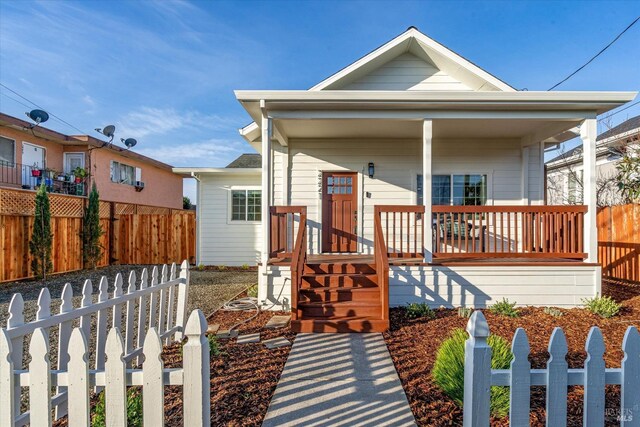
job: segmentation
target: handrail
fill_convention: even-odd
[[[384,237],[381,221],[381,213],[386,211],[384,206],[375,206],[374,223],[374,247],[375,265],[379,289],[380,287],[381,315],[381,319],[389,321],[389,298],[388,294],[389,278],[389,268],[388,249]],[[408,206],[406,208],[414,208]]]
[[[271,258],[281,257],[282,258],[291,258],[294,249],[295,241],[295,216],[301,214],[306,207],[300,206],[271,206],[269,210],[270,212],[270,228],[271,226],[269,254]]]
[[[295,207],[300,216],[299,225],[291,260],[291,308],[292,320],[297,320],[299,317],[298,298],[298,294],[301,284],[307,257],[307,228],[306,226],[307,212],[306,206],[301,206],[299,207]]]

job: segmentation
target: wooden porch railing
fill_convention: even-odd
[[[434,258],[546,258],[585,259],[587,255],[584,250],[583,227],[587,206],[433,206],[431,224],[425,224],[424,206],[403,206],[388,205],[375,207],[375,222],[380,224],[380,232],[389,258],[422,258],[425,239],[425,229],[430,231],[433,244],[432,249]],[[373,236],[378,237],[376,229]]]
[[[384,237],[381,218],[383,213],[387,207],[385,206],[375,206],[374,225],[374,254],[375,266],[380,292],[381,312],[381,320],[389,320],[389,295],[388,291],[389,281],[389,269],[388,248]]]
[[[270,213],[271,232],[270,245],[270,258],[291,258],[293,254],[295,244],[296,230],[300,223],[299,219],[297,220],[296,216],[300,217],[304,211],[306,216],[306,207],[302,206],[270,206]]]
[[[291,256],[291,310],[292,320],[297,320],[300,316],[300,311],[298,307],[298,295],[301,284],[305,266],[307,259],[307,229],[306,224],[307,214],[307,210],[305,206],[297,206],[295,207],[285,207],[290,209],[294,208],[296,212],[287,210],[286,214],[295,213],[299,214],[299,222]],[[290,231],[293,232],[293,224]]]
[[[588,256],[584,251],[583,231],[584,215],[587,210],[587,206],[433,206],[433,258],[515,258],[519,257],[534,258],[552,258],[583,259]]]

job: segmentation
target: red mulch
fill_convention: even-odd
[[[269,350],[261,343],[237,345],[235,339],[219,341],[220,355],[211,359],[211,426],[260,426],[264,417],[289,353],[290,347]],[[283,336],[292,342],[295,335],[289,328],[270,330],[261,329],[273,315],[286,314],[275,312],[261,312],[258,317],[237,328],[241,334],[260,332],[262,340]],[[182,425],[182,387],[167,387],[165,394],[165,409],[166,425]],[[220,329],[226,329],[241,320],[251,317],[255,313],[217,311],[209,320],[210,324],[220,324]],[[181,350],[179,344],[166,348],[163,357],[166,367],[181,367],[182,363]]]
[[[423,426],[439,426],[462,425],[462,410],[432,382],[430,374],[438,347],[453,329],[466,327],[467,319],[458,317],[456,310],[438,310],[434,320],[408,319],[403,308],[391,309],[391,328],[384,336],[406,393],[418,425]],[[548,359],[547,344],[554,327],[558,326],[563,328],[567,338],[569,349],[567,359],[570,368],[581,368],[586,357],[584,346],[590,326],[599,326],[603,332],[606,348],[605,359],[607,367],[619,367],[623,356],[621,345],[624,334],[629,325],[640,327],[640,286],[607,284],[604,292],[610,294],[624,305],[622,314],[612,319],[603,319],[583,309],[562,310],[565,314],[558,318],[544,313],[542,308],[527,307],[520,309],[520,318],[510,318],[494,315],[484,310],[491,332],[511,341],[516,328],[521,327],[525,329],[530,340],[532,368],[544,368]],[[568,426],[582,426],[582,406],[583,392],[582,387],[571,387],[568,399]],[[532,401],[531,426],[544,426],[545,389],[535,386],[532,390]],[[607,386],[606,397],[607,414],[614,414],[619,407],[619,386]],[[492,426],[508,426],[507,418],[500,420],[492,420]],[[613,415],[607,415],[607,425],[620,425]]]

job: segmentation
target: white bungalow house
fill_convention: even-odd
[[[239,130],[248,143],[261,154],[260,183],[240,181],[242,173],[186,167],[177,171],[198,177],[199,257],[234,227],[233,215],[248,219],[250,194],[239,195],[236,207],[233,194],[213,200],[215,187],[226,191],[259,188],[261,193],[260,223],[252,239],[259,247],[259,300],[267,307],[291,309],[293,327],[300,331],[379,331],[389,327],[388,307],[417,301],[436,306],[484,307],[505,297],[520,304],[572,306],[600,291],[600,270],[597,260],[594,184],[595,168],[596,116],[634,99],[636,92],[549,92],[519,91],[413,28],[408,30],[308,90],[238,90],[234,94],[255,122]],[[544,206],[544,147],[575,137],[577,128],[584,146],[585,205],[571,206]],[[246,234],[238,234],[238,241],[224,240],[229,253],[245,243]]]
[[[616,166],[623,156],[624,150],[640,150],[640,114],[627,120],[601,133],[596,140],[596,190],[597,202],[599,206],[606,206],[624,203],[616,184],[615,179],[617,172]],[[582,192],[583,171],[582,146],[577,146],[567,151],[563,152],[546,162],[547,202],[551,204],[582,204],[583,196]]]

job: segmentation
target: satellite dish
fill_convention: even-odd
[[[131,149],[133,147],[137,144],[137,140],[133,138],[128,138],[125,140],[126,139],[121,139],[121,140],[127,148],[127,149]]]
[[[38,109],[34,109],[27,113],[25,113],[28,117],[36,123],[36,125],[46,122],[49,118],[49,114],[46,111]]]
[[[94,129],[98,132],[109,138],[113,138],[115,131],[115,126],[113,125],[108,125],[101,129],[99,128]]]

